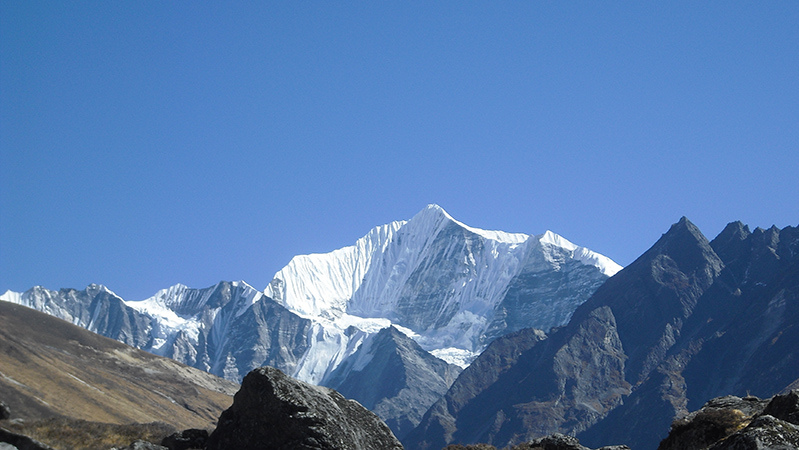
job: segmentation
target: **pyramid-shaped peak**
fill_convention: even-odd
[[[578,247],[571,242],[556,233],[552,232],[551,230],[547,230],[546,232],[539,237],[539,242],[549,244],[559,247],[563,248],[570,251],[574,250]]]
[[[695,238],[701,238],[701,240],[706,240],[706,239],[699,229],[686,216],[682,216],[678,222],[672,225],[668,231],[664,235],[664,237],[669,236],[672,238],[685,235],[689,235]]]
[[[736,259],[745,253],[747,245],[745,242],[752,234],[748,226],[739,221],[734,222],[730,222],[717,237],[712,240],[710,244],[714,250],[725,263],[725,264]]]
[[[744,224],[740,221],[735,221],[727,224],[720,234],[718,235],[716,239],[728,240],[734,238],[739,240],[743,240],[747,238],[751,233],[748,226]]]
[[[414,219],[439,220],[446,219],[451,220],[455,219],[440,206],[436,204],[429,204],[413,217]]]
[[[684,216],[677,223],[673,224],[667,232],[646,252],[633,263],[633,265],[640,261],[650,261],[659,255],[665,255],[688,266],[693,266],[697,267],[710,264],[717,273],[723,264],[718,256],[711,247],[710,243],[698,228]]]

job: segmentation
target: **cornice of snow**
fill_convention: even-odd
[[[609,277],[614,275],[623,268],[613,260],[605,256],[584,247],[578,246],[554,232],[548,230],[541,235],[536,237],[541,244],[547,244],[559,247],[571,252],[573,258],[587,265],[591,265],[596,267],[605,275]]]
[[[461,222],[454,218],[441,207],[436,204],[430,204],[416,216],[427,216],[433,214],[438,214],[452,222],[471,232],[479,235],[485,238],[509,244],[519,244],[524,242],[530,238],[530,235],[519,233],[510,233],[502,231],[481,229],[469,226]]]

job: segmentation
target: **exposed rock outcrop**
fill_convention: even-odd
[[[710,447],[709,450],[791,450],[799,448],[799,427],[768,415],[762,415],[753,420],[747,427],[724,440]]]
[[[761,415],[769,401],[750,396],[742,398],[734,396],[726,396],[710,400],[703,408],[673,422],[668,437],[661,442],[658,450],[697,450],[704,449],[729,436],[749,424],[755,416]]]
[[[242,449],[354,449],[402,449],[401,445],[386,425],[374,414],[353,400],[348,400],[334,390],[305,383],[291,378],[275,368],[263,367],[252,371],[244,378],[240,391],[235,395],[233,405],[221,415],[218,426],[209,438],[207,450]]]
[[[713,399],[700,409],[674,422],[668,437],[661,442],[657,450],[782,450],[799,448],[799,391],[794,390],[784,395],[778,395],[769,400],[764,400],[751,396],[743,398],[729,396]]]
[[[799,390],[793,390],[784,395],[778,395],[772,398],[762,413],[767,414],[799,426]]]
[[[524,443],[514,446],[509,450],[593,450],[588,447],[581,445],[579,441],[576,437],[560,434],[562,433],[554,433],[554,434],[543,437]],[[631,450],[627,445],[614,445],[602,447],[596,450]],[[496,449],[492,446],[489,446],[490,449]],[[447,450],[451,448],[447,446]]]

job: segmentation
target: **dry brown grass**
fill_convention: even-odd
[[[53,418],[19,423],[5,423],[6,428],[14,432],[26,435],[38,441],[60,450],[106,450],[114,446],[119,447],[126,446],[135,440],[140,439],[155,443],[159,443],[167,436],[177,431],[174,427],[160,422],[122,425],[63,418]]]
[[[40,312],[5,302],[0,301],[0,398],[10,406],[12,418],[35,420],[53,417],[69,417],[86,421],[121,424],[161,421],[180,429],[195,428],[212,428],[222,411],[230,406],[238,385],[185,365],[126,346]]]

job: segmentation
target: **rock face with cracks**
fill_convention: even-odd
[[[233,405],[221,415],[217,429],[210,435],[207,450],[238,449],[361,449],[370,448],[391,450],[403,448],[386,425],[374,414],[355,401],[347,399],[334,390],[311,385],[291,378],[275,368],[263,367],[251,371],[244,379],[240,390],[235,396]]]

